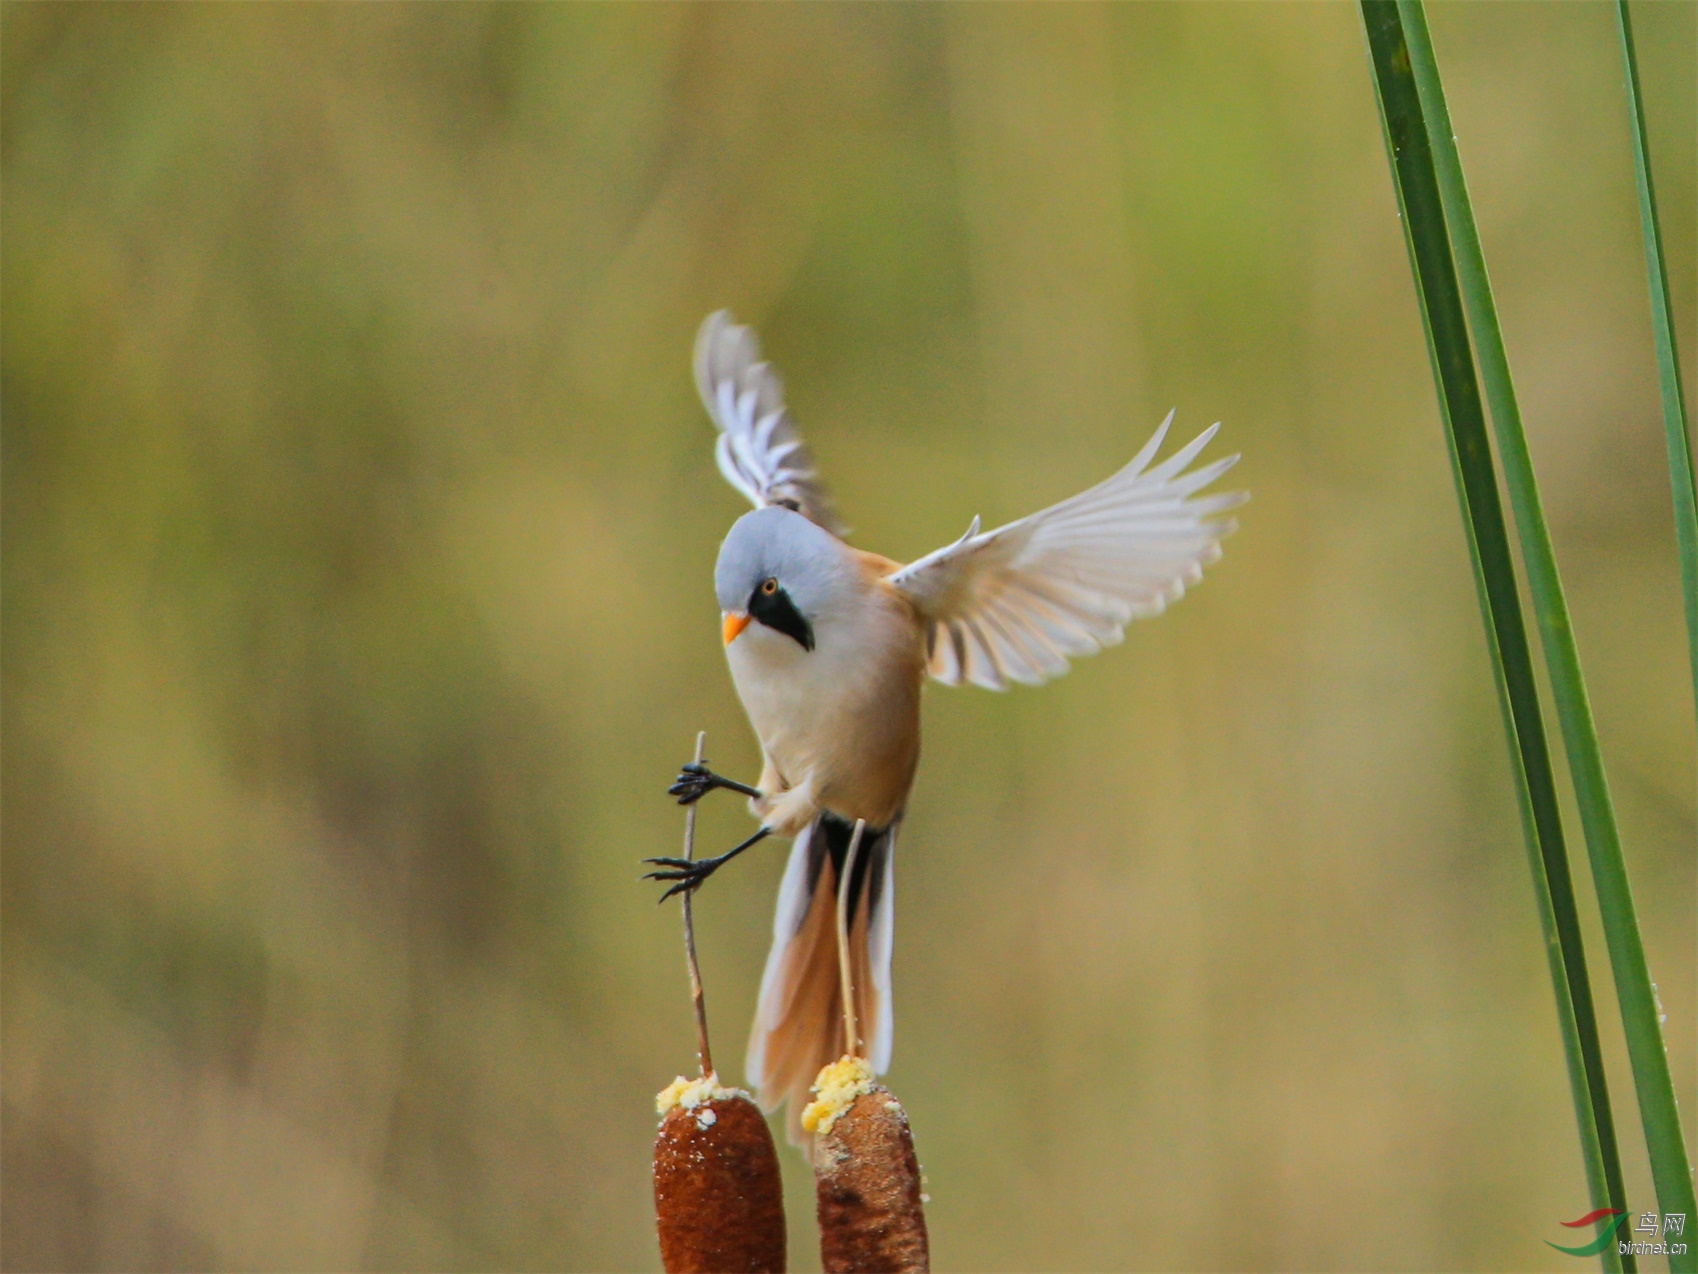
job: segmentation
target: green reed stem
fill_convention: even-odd
[[[1531,462],[1481,246],[1420,0],[1397,0],[1411,66],[1424,117],[1467,316],[1472,331],[1550,681],[1598,899],[1658,1202],[1662,1210],[1694,1216],[1693,1188],[1660,1021],[1660,1012],[1648,967],[1580,661]],[[1678,1257],[1670,1268],[1698,1270],[1698,1254],[1690,1264]]]
[[[1698,701],[1698,499],[1686,426],[1686,413],[1679,371],[1672,305],[1668,290],[1635,50],[1626,0],[1617,0],[1617,14],[1634,153],[1636,179],[1658,365],[1660,393],[1669,464],[1695,705]]]
[[[1554,777],[1478,385],[1433,154],[1402,15],[1393,0],[1361,0],[1384,128],[1468,541],[1506,733],[1555,998],[1588,1187],[1593,1206],[1625,1209],[1619,1159],[1573,887],[1563,836]],[[1609,1243],[1599,1257],[1604,1270],[1633,1269]]]

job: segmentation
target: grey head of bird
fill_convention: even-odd
[[[757,509],[737,519],[722,544],[715,569],[716,595],[724,617],[724,641],[728,645],[753,622],[794,642],[805,651],[815,650],[819,622],[838,608],[853,604],[857,572],[847,546],[803,515],[776,505]]]

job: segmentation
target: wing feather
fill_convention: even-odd
[[[818,482],[810,457],[785,408],[781,378],[762,357],[758,339],[751,329],[735,324],[727,311],[710,314],[698,333],[694,361],[695,375],[700,396],[719,433],[715,450],[717,464],[725,479],[757,507],[787,503],[833,534],[844,534],[822,485]]]
[[[970,683],[1001,690],[1011,681],[1035,684],[1065,672],[1067,661],[1120,641],[1128,621],[1159,614],[1202,578],[1202,569],[1220,556],[1220,540],[1235,528],[1231,520],[1216,517],[1247,500],[1245,492],[1196,496],[1238,460],[1235,454],[1186,471],[1220,426],[1212,426],[1158,464],[1150,466],[1173,420],[1172,412],[1131,462],[1109,479],[1050,508],[985,533],[976,517],[964,537],[889,575],[886,581],[909,597],[928,625],[929,674],[945,684]]]

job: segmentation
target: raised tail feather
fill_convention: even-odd
[[[746,1063],[747,1080],[757,1091],[762,1108],[771,1111],[788,1098],[787,1127],[791,1143],[810,1151],[811,1138],[801,1127],[801,1114],[818,1071],[846,1053],[836,938],[836,890],[853,831],[853,824],[824,812],[796,838],[778,894],[773,943],[764,972]],[[891,964],[894,901],[893,862],[897,822],[885,829],[865,829],[850,880],[849,942],[858,1027],[866,1056],[877,1073],[888,1069],[893,1031]]]

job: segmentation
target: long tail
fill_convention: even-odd
[[[799,1120],[818,1070],[846,1053],[836,938],[836,895],[854,825],[824,812],[795,840],[778,896],[773,943],[764,972],[746,1063],[747,1077],[768,1112],[788,1099],[787,1123],[791,1144],[811,1148]],[[893,864],[897,822],[885,829],[864,831],[849,883],[849,941],[858,1027],[867,1058],[878,1073],[889,1067],[893,1030],[891,980],[894,898]]]

